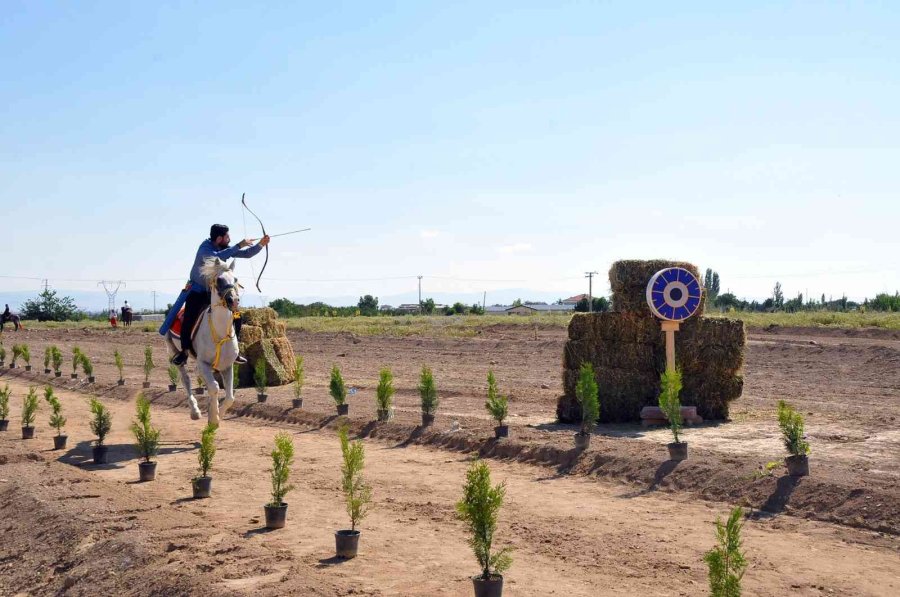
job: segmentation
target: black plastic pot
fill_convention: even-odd
[[[76,373],[71,373],[70,376],[71,379],[78,379],[78,374]]]
[[[284,527],[286,522],[287,503],[283,502],[280,506],[264,505],[265,512],[266,528],[273,529],[279,529]]]
[[[9,365],[9,369],[15,369],[16,367],[17,366],[13,363],[10,363]]]
[[[422,427],[428,427],[433,425],[435,418],[435,414],[430,414],[422,413],[421,417],[422,421]]]
[[[94,376],[90,376],[87,378],[88,382],[89,383],[93,383],[95,382],[95,378]]]
[[[177,385],[173,384],[169,384],[168,386],[168,390],[169,392],[173,392],[176,391],[177,387]]]
[[[32,370],[32,366],[31,365],[27,365],[26,364],[25,369],[26,372],[30,372]]]
[[[789,476],[800,477],[809,475],[809,464],[807,455],[797,455],[793,456],[785,457],[785,462]]]
[[[390,420],[391,416],[391,411],[386,409],[387,410],[377,409],[377,420],[380,422],[386,422]]]
[[[578,450],[585,450],[589,447],[591,439],[591,434],[579,432],[574,434],[574,438],[575,448]]]
[[[60,371],[56,371],[55,373],[55,377],[61,377],[61,375],[62,375]]]
[[[675,442],[667,444],[670,460],[675,461],[682,461],[688,459],[688,442]]]
[[[508,437],[509,431],[508,425],[502,425],[495,427],[495,438],[497,439],[504,438]]]
[[[208,476],[203,477],[199,477],[192,479],[193,496],[195,499],[204,498],[209,498],[211,493],[211,486],[212,478]]]
[[[66,448],[67,440],[67,435],[58,435],[53,437],[54,443],[54,450],[62,450]]]
[[[4,419],[5,420],[0,420],[0,431],[7,431],[8,427],[9,421]]]
[[[349,404],[339,404],[341,405],[337,405],[337,414],[340,416],[344,416],[348,415],[349,411]]]
[[[502,596],[503,588],[503,579],[502,575],[495,575],[488,579],[483,579],[481,576],[473,577],[473,584],[475,597],[498,597]]]
[[[343,559],[351,559],[357,556],[360,533],[360,531],[348,530],[340,530],[335,532],[336,556]]]
[[[155,480],[157,462],[139,462],[139,480],[142,482],[152,481]]]
[[[296,409],[302,408],[303,400],[302,398],[298,399],[292,399],[292,407]]]
[[[142,388],[146,389],[150,388],[150,382],[148,381],[146,381],[142,383]]]
[[[119,386],[123,386],[125,384],[125,380],[123,379],[119,379],[117,383]]]
[[[268,395],[265,393],[257,393],[257,399],[259,403],[265,403],[267,400]]]
[[[108,463],[108,446],[95,446],[92,448],[93,456],[93,460],[95,464],[104,464]]]
[[[22,440],[29,439],[33,439],[34,437],[35,427],[32,426],[28,427],[22,426]]]
[[[47,368],[44,369],[44,374],[49,374],[51,373],[51,369]]]
[[[197,395],[203,395],[204,393],[204,389],[203,387],[199,387],[194,389],[194,394]]]

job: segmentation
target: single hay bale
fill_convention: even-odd
[[[277,313],[272,309],[268,307],[262,308],[252,308],[241,311],[241,316],[244,324],[261,327],[278,319]]]
[[[263,324],[262,329],[264,337],[269,339],[282,338],[286,337],[286,324],[283,322],[274,320]]]
[[[241,326],[241,330],[239,339],[239,343],[243,345],[251,345],[263,339],[263,330],[261,327],[245,323]]]
[[[660,270],[672,267],[679,267],[687,270],[695,275],[702,285],[702,279],[698,269],[695,265],[685,262],[665,260],[623,260],[613,263],[609,271],[610,286],[612,291],[612,310],[616,312],[631,312],[652,315],[649,307],[646,302],[646,287],[653,275]],[[702,315],[705,304],[704,299],[694,317]]]
[[[264,339],[247,347],[245,355],[248,360],[248,366],[243,368],[240,372],[241,378],[241,385],[252,385],[255,366],[259,359],[265,357],[267,365],[267,386],[278,386],[290,383],[293,379],[289,372],[293,364],[294,353],[288,340],[284,338],[271,340]]]

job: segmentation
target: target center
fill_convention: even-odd
[[[679,301],[682,299],[683,293],[681,289],[679,288],[673,288],[670,293],[671,298],[675,301]]]

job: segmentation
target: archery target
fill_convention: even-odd
[[[653,313],[661,319],[672,321],[684,321],[696,313],[700,306],[702,298],[702,288],[696,277],[686,269],[674,267],[661,270],[654,274],[647,286],[646,296],[648,305]]]

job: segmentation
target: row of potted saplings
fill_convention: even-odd
[[[511,566],[510,548],[494,549],[493,542],[499,511],[505,498],[506,484],[491,485],[489,466],[482,461],[474,461],[467,472],[462,497],[456,504],[457,514],[466,524],[471,535],[470,542],[481,570],[472,580],[476,597],[502,596],[503,573]],[[347,426],[342,426],[338,432],[342,455],[342,488],[352,528],[335,531],[336,556],[340,558],[356,558],[361,533],[356,527],[366,515],[372,500],[372,488],[364,480],[362,474],[365,455],[362,441],[349,441]],[[720,519],[716,520],[717,545],[704,555],[712,596],[739,595],[741,580],[747,565],[740,536],[743,514],[741,507],[735,507],[724,525]],[[266,528],[276,529],[285,527],[288,503],[283,500],[294,487],[290,483],[291,469],[294,463],[294,445],[290,434],[282,432],[275,435],[271,474],[271,502],[264,506]],[[143,459],[139,464],[140,481],[154,481],[160,430],[151,425],[150,402],[140,393],[136,405],[136,416],[131,426],[139,456]],[[199,474],[192,479],[193,498],[210,498],[212,485],[211,468],[216,451],[214,426],[207,425],[203,430],[198,454]],[[97,439],[93,451],[94,462],[100,464],[107,462],[107,447],[103,443],[112,426],[110,411],[95,397],[90,404],[92,415],[90,426]],[[61,433],[66,421],[62,414],[62,407],[52,388],[48,385],[43,393],[52,410],[49,424],[57,430],[54,449],[65,449],[66,437]],[[32,386],[23,404],[23,439],[32,438],[38,402],[37,391]],[[10,390],[6,385],[0,392],[0,419],[7,424]],[[796,427],[796,414],[781,401],[779,405],[779,420]]]
[[[81,367],[88,383],[95,383],[93,361],[77,346],[73,346],[72,351],[72,371],[70,375],[71,379],[78,379],[78,368]],[[61,377],[61,370],[63,363],[63,354],[56,345],[46,347],[44,357],[44,374],[54,373],[55,377]],[[13,345],[13,353],[9,368],[14,369],[18,366],[16,360],[21,357],[25,362],[25,371],[31,371],[30,358],[30,350],[26,344]],[[145,376],[143,388],[150,388],[149,376],[155,366],[152,359],[152,348],[148,345],[145,349],[145,356],[143,368]],[[124,385],[124,361],[117,349],[114,353],[114,360],[119,373],[118,385]],[[6,355],[6,349],[0,343],[0,367],[4,366]]]
[[[809,474],[808,455],[810,450],[809,445],[805,440],[805,427],[802,415],[781,399],[777,406],[777,417],[783,440],[789,456],[784,459],[788,472],[792,476],[805,476]],[[659,406],[669,423],[674,441],[667,445],[670,459],[674,461],[686,460],[688,456],[688,443],[681,440],[680,434],[683,424],[680,397],[682,386],[682,374],[680,370],[668,368],[661,376],[661,390],[659,398]],[[582,422],[580,431],[575,434],[575,444],[578,449],[586,449],[589,445],[592,432],[600,413],[598,386],[593,368],[590,363],[583,363],[580,368],[578,380],[576,384],[576,397],[582,408]]]
[[[460,518],[466,522],[471,533],[471,542],[482,573],[472,579],[476,597],[502,595],[503,573],[511,564],[508,547],[495,552],[492,546],[498,514],[505,495],[505,484],[491,485],[490,470],[484,462],[476,461],[468,471],[462,499],[455,505]],[[338,432],[342,455],[342,488],[352,528],[335,531],[336,557],[347,559],[357,557],[360,533],[357,527],[367,513],[372,500],[372,488],[363,480],[364,446],[362,440],[350,441],[347,426],[342,426]],[[283,500],[294,487],[290,482],[291,469],[294,463],[294,444],[290,434],[282,432],[275,435],[271,474],[271,502],[264,506],[266,528],[279,529],[285,526],[288,503]],[[131,425],[137,451],[142,460],[139,464],[139,481],[146,482],[155,480],[157,462],[152,459],[157,455],[161,432],[151,424],[150,402],[140,393],[136,403],[136,416]],[[210,498],[212,485],[211,468],[216,451],[214,426],[208,425],[202,431],[198,456],[199,474],[192,479],[193,498]],[[102,402],[92,397],[90,404],[91,413],[90,428],[97,437],[92,453],[95,464],[106,464],[108,447],[103,442],[112,429],[112,415]],[[46,386],[45,397],[52,410],[50,425],[58,430],[54,439],[55,449],[65,449],[67,436],[61,434],[67,420],[62,416],[62,407],[51,386]],[[38,407],[37,391],[31,387],[23,403],[23,439],[34,438],[34,422]],[[10,390],[7,385],[0,392],[0,419],[7,423]]]

